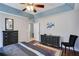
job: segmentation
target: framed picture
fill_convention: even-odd
[[[55,24],[55,23],[50,21],[50,22],[47,23],[47,28],[54,28]]]
[[[9,18],[5,18],[5,30],[14,30],[14,20]]]

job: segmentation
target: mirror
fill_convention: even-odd
[[[9,18],[5,18],[5,30],[14,30],[14,20]]]

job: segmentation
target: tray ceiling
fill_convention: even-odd
[[[46,7],[42,8],[36,8],[37,12],[35,13],[31,11],[27,11],[27,10],[23,12],[27,12],[31,14],[35,14],[46,11],[47,10],[49,10],[58,6],[62,5],[64,3],[40,3],[38,4],[42,4]],[[25,8],[26,6],[27,5],[23,5],[19,3],[3,3],[14,8],[21,10]]]

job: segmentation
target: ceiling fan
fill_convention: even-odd
[[[26,6],[25,7],[25,8],[21,10],[24,11],[29,10],[30,11],[37,12],[37,11],[36,7],[40,8],[44,8],[44,5],[43,4],[39,4],[31,3],[19,3]]]

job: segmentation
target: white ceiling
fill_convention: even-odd
[[[24,11],[29,13],[32,14],[36,14],[50,9],[54,8],[63,4],[64,3],[41,3],[39,4],[44,4],[44,8],[37,8],[36,7],[37,11],[36,13],[28,11]],[[3,3],[17,9],[21,10],[25,8],[26,6],[27,5],[23,5],[19,3]]]

